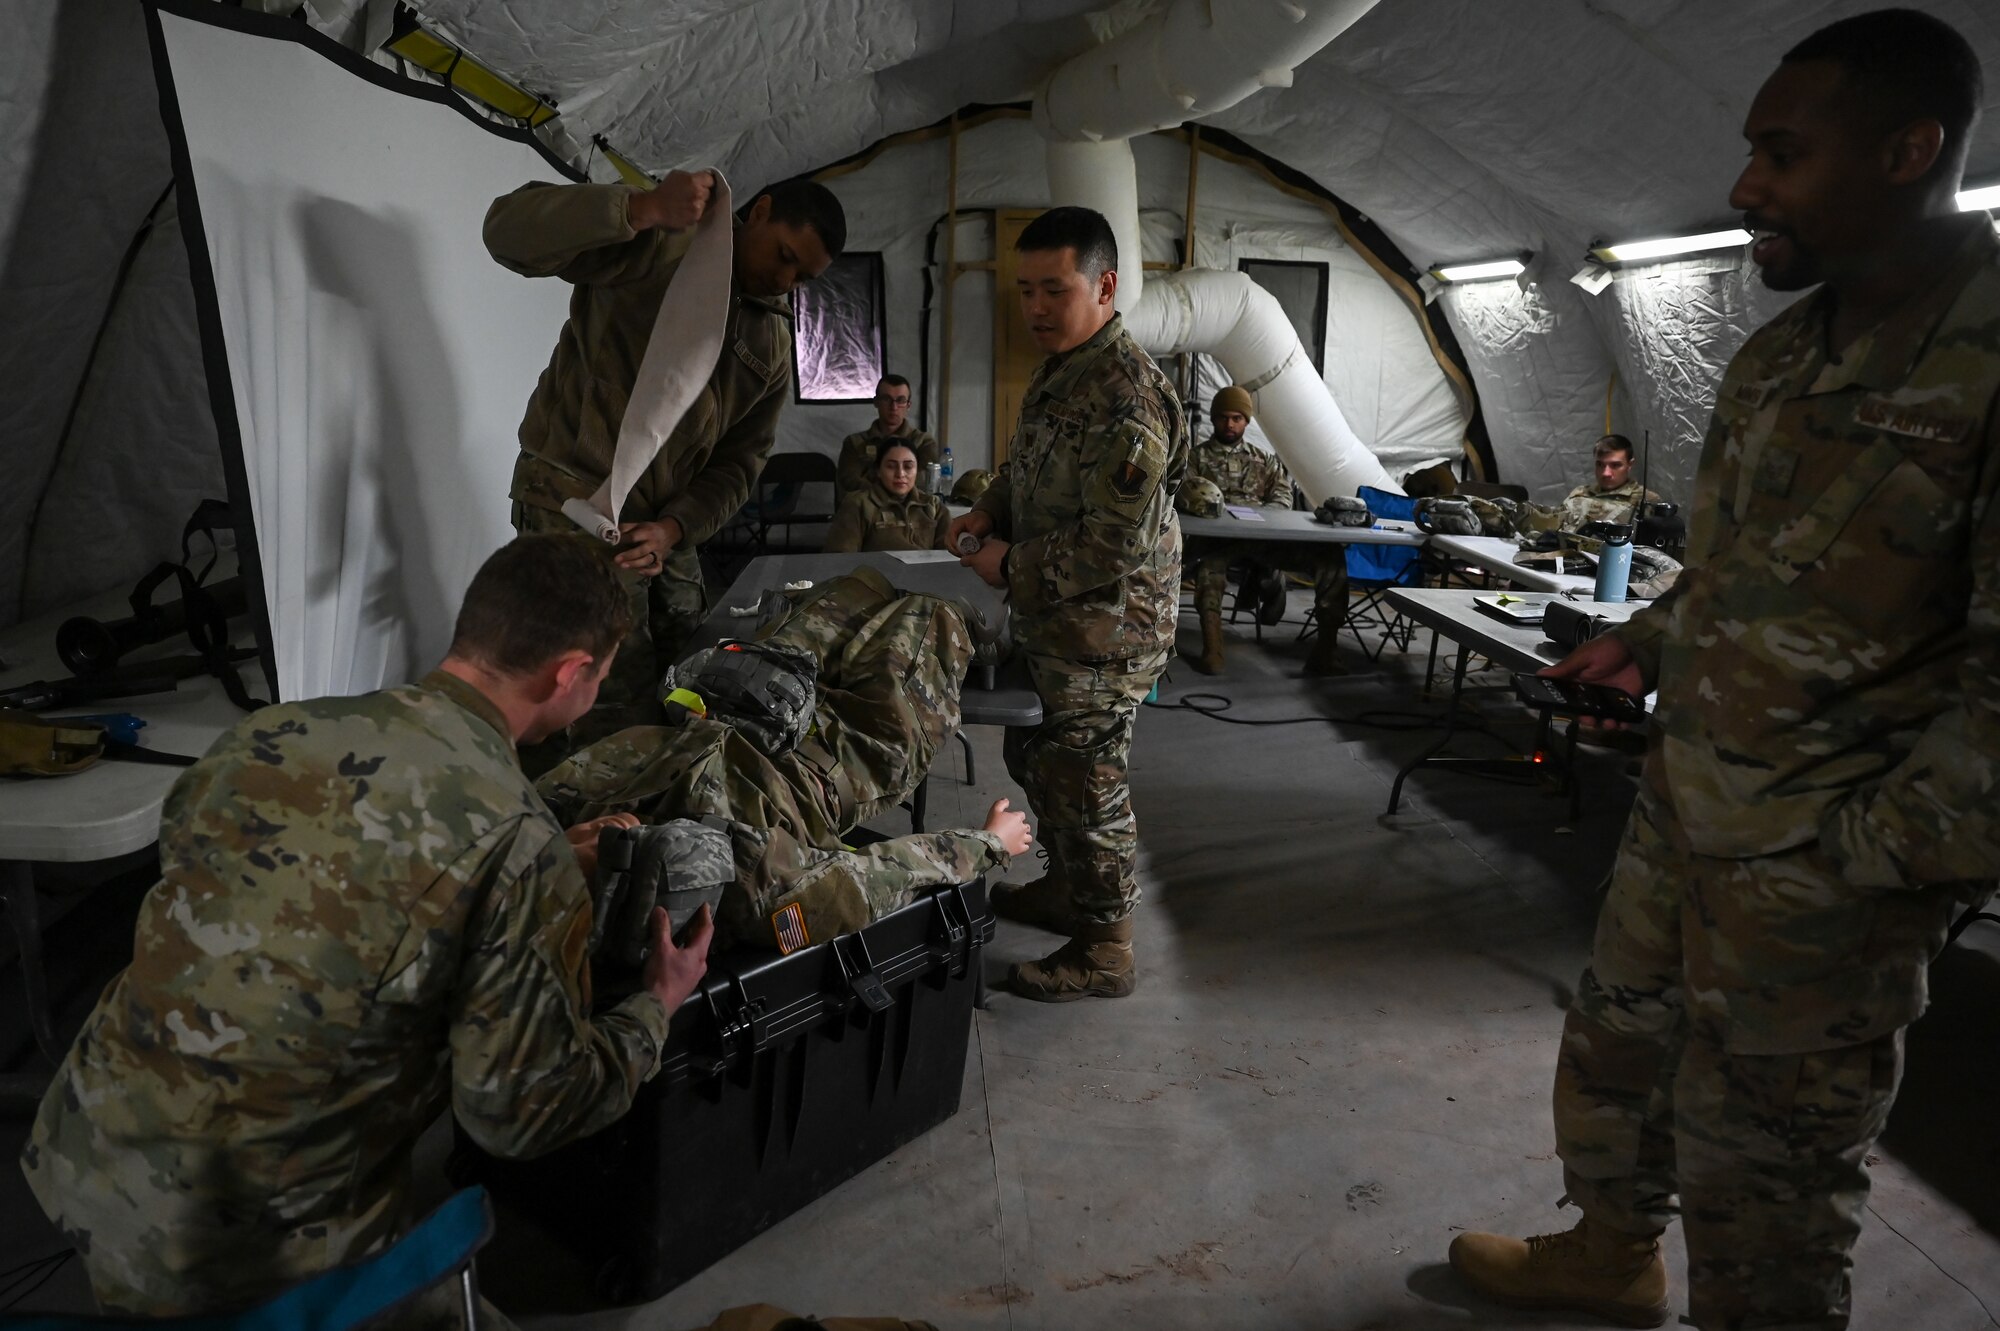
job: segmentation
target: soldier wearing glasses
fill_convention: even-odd
[[[867,429],[844,438],[838,458],[837,502],[867,489],[875,476],[879,449],[885,440],[893,439],[908,445],[916,454],[920,477],[924,464],[939,464],[941,457],[940,446],[934,437],[909,423],[907,418],[912,399],[912,391],[908,380],[900,375],[886,375],[878,383],[875,399],[877,418]]]

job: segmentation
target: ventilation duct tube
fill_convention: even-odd
[[[1313,505],[1368,485],[1400,490],[1347,423],[1277,300],[1242,273],[1192,269],[1145,281],[1140,244],[1136,169],[1129,138],[1225,109],[1264,87],[1289,85],[1291,71],[1372,8],[1376,0],[1172,0],[1163,11],[1054,71],[1035,101],[1034,120],[1048,138],[1047,161],[1051,204],[1091,207],[1110,220],[1119,251],[1117,307],[1134,339],[1155,356],[1208,353],[1258,399],[1258,422]]]

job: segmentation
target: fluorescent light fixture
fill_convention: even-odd
[[[1513,277],[1525,272],[1525,264],[1519,259],[1510,258],[1496,261],[1436,267],[1431,270],[1432,275],[1444,282],[1461,282]]]
[[[1631,262],[1732,248],[1748,244],[1751,239],[1750,233],[1740,228],[1692,235],[1604,245],[1593,248],[1591,253],[1604,262]]]
[[[2000,184],[1960,191],[1955,198],[1960,211],[1976,211],[2000,208]]]

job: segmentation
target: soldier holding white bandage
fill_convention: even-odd
[[[648,394],[641,377],[689,371],[681,362],[712,358],[712,368],[676,420],[661,422],[657,451],[611,510],[636,623],[594,710],[528,762],[538,770],[602,734],[658,720],[658,670],[706,611],[697,547],[745,503],[771,449],[780,413],[791,395],[790,290],[822,273],[845,244],[845,218],[838,200],[820,184],[795,180],[761,192],[735,217],[729,244],[702,244],[704,228],[726,224],[727,188],[713,172],[673,172],[650,191],[622,185],[527,185],[494,201],[485,219],[484,242],[497,261],[524,276],[557,276],[574,285],[569,315],[525,413],[511,491],[514,524],[520,532],[576,530],[564,502],[603,498],[629,405]],[[719,334],[705,305],[681,321],[678,304],[692,284],[675,278],[692,265],[719,262],[722,255],[731,267]],[[648,358],[656,326],[673,328],[677,343]]]

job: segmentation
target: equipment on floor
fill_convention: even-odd
[[[674,1016],[657,1075],[642,1087],[630,1112],[606,1130],[528,1162],[490,1158],[460,1131],[450,1170],[455,1181],[485,1183],[502,1203],[545,1220],[560,1239],[598,1268],[598,1291],[611,1304],[655,1299],[958,1111],[973,1010],[983,989],[983,950],[996,928],[983,881],[937,890],[855,932],[784,955],[751,949],[712,959],[702,986]]]

